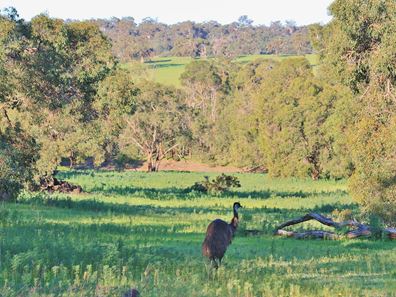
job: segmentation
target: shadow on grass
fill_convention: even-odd
[[[322,213],[330,213],[337,209],[340,210],[348,208],[348,209],[353,210],[358,210],[359,206],[358,204],[354,203],[343,204],[339,203],[335,203],[331,204],[324,204],[319,206],[315,206],[315,207],[310,209],[306,208],[308,214],[308,209],[309,211],[309,212]]]
[[[96,171],[92,169],[82,169],[84,170],[79,170],[61,171],[56,173],[56,177],[61,180],[69,179],[74,177],[83,176],[95,176]]]
[[[182,200],[187,200],[192,198],[205,197],[208,195],[201,192],[193,191],[186,189],[178,188],[174,187],[164,188],[154,188],[132,187],[128,186],[124,187],[114,186],[105,186],[97,186],[92,188],[90,192],[95,193],[100,193],[110,195],[127,195],[134,196],[143,197],[151,199],[156,199],[160,198],[163,200],[168,200],[176,198]]]
[[[209,197],[212,195],[206,193],[192,190],[188,188],[184,189],[175,187],[161,188],[132,187],[130,186],[121,187],[117,186],[109,186],[103,185],[94,187],[89,191],[93,193],[101,193],[109,195],[127,195],[143,197],[151,199],[158,199],[167,200],[176,198],[179,199],[186,200],[194,198]],[[244,198],[267,199],[272,197],[281,198],[306,198],[314,196],[325,196],[344,195],[348,193],[345,191],[339,190],[332,192],[323,191],[317,192],[289,191],[273,191],[269,190],[253,191],[227,191],[221,194],[216,195],[216,197],[220,197],[229,198],[233,197],[240,198]]]
[[[23,224],[14,224],[4,229],[5,238],[2,243],[2,248],[8,251],[0,255],[3,264],[2,268],[13,265],[13,269],[19,275],[28,267],[32,270],[38,262],[49,266],[62,265],[70,268],[74,265],[79,265],[83,267],[87,265],[120,265],[132,260],[131,267],[140,263],[139,267],[146,267],[152,257],[164,259],[168,257],[174,258],[180,254],[179,250],[169,246],[164,246],[164,242],[169,242],[169,236],[185,226],[180,225],[169,227],[157,225],[151,225],[129,226],[113,224],[55,224],[32,220]],[[186,241],[183,245],[179,239],[176,247],[182,246],[191,249],[192,243]],[[18,255],[18,261],[9,262],[13,255]],[[195,248],[199,256],[200,247],[198,244]],[[192,238],[189,233],[188,238]]]
[[[233,195],[233,194],[238,197],[245,198],[259,198],[264,199],[272,197],[282,197],[280,198],[291,197],[304,198],[310,196],[310,193],[308,193],[300,191],[296,192],[292,192],[282,191],[282,192],[266,190],[261,190],[263,191],[233,191],[226,193],[229,195]]]
[[[156,64],[150,65],[150,68],[155,69],[161,68],[178,67],[184,66],[184,64],[176,63],[171,63],[167,64]]]
[[[125,186],[127,187],[109,186],[97,186],[92,188],[90,192],[107,194],[110,195],[127,195],[143,197],[151,199],[158,199],[167,200],[176,198],[182,200],[186,200],[194,198],[209,197],[213,195],[202,192],[192,190],[188,188],[184,189],[175,187],[161,188],[153,188],[133,187]],[[222,198],[220,197],[228,198],[232,197],[245,198],[256,198],[267,199],[274,195],[281,197],[289,197],[295,194],[299,197],[305,197],[305,193],[273,192],[265,190],[262,191],[243,192],[233,191],[227,191],[221,194],[215,195],[217,197]]]
[[[163,63],[170,62],[173,60],[169,59],[160,59],[158,60],[150,60],[143,63],[148,64]]]
[[[39,195],[26,199],[20,199],[18,203],[22,204],[43,206],[77,210],[95,212],[130,215],[150,215],[157,214],[176,215],[182,213],[195,213],[199,211],[201,213],[209,213],[214,211],[214,208],[204,208],[200,207],[199,209],[192,207],[165,207],[146,205],[134,205],[104,202],[93,199],[81,200],[74,200],[70,197],[55,197]]]
[[[70,197],[57,197],[42,195],[36,195],[26,199],[20,199],[17,203],[28,205],[34,205],[59,208],[64,209],[70,209],[82,211],[97,212],[118,215],[143,215],[147,216],[154,215],[159,215],[176,216],[182,213],[186,214],[199,213],[211,213],[215,212],[219,214],[228,213],[230,209],[219,206],[215,207],[166,207],[147,205],[134,205],[114,203],[99,201],[94,199],[80,200],[74,200]],[[358,204],[344,204],[336,203],[334,204],[326,204],[312,208],[301,208],[292,210],[285,208],[271,208],[265,207],[250,209],[246,209],[244,213],[254,213],[261,212],[265,215],[281,215],[282,217],[291,218],[295,216],[303,215],[310,212],[316,212],[324,214],[330,214],[333,210],[349,208],[353,210],[358,208]]]

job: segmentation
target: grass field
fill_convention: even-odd
[[[182,86],[179,79],[184,70],[186,65],[196,59],[189,57],[157,57],[145,63],[150,70],[148,75],[155,81],[167,85],[172,85],[178,87]],[[254,60],[259,58],[268,59],[280,60],[289,58],[298,57],[299,56],[289,56],[267,55],[249,55],[237,58],[235,61],[241,63],[246,63]],[[318,64],[318,55],[313,54],[303,56],[314,66]],[[128,63],[124,66],[128,69]]]
[[[271,179],[263,174],[238,174],[242,187],[221,196],[211,196],[183,190],[204,177],[203,173],[164,172],[152,174],[137,172],[64,171],[59,174],[61,178],[81,185],[87,192],[79,195],[64,195],[22,194],[17,203],[0,204],[0,296],[121,296],[128,288],[137,287],[142,296],[333,296],[395,296],[396,288],[395,243],[388,241],[357,240],[325,241],[276,238],[271,235],[274,226],[283,221],[313,210],[328,215],[333,209],[356,208],[347,193],[345,181],[317,181],[290,179]],[[244,207],[241,211],[241,226],[223,261],[223,266],[216,271],[207,270],[202,258],[200,248],[208,223],[215,218],[231,220],[231,206],[234,201],[240,201]],[[258,236],[246,236],[242,231],[247,228],[263,230],[266,234]]]

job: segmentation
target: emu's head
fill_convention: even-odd
[[[243,207],[241,205],[239,202],[235,202],[233,206],[234,217],[232,218],[231,225],[234,229],[233,232],[233,234],[238,226],[239,222],[238,209]]]
[[[239,202],[235,202],[233,206],[234,211],[238,211],[239,208],[242,208],[242,206]]]

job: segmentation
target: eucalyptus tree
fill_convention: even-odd
[[[17,35],[17,27],[20,23],[15,9],[9,9],[0,14],[0,201],[5,200],[14,199],[25,184],[29,184],[32,179],[34,172],[34,166],[37,159],[39,147],[34,138],[22,128],[20,122],[14,119],[12,111],[16,108],[13,93],[14,95],[16,85],[9,68],[8,58],[12,51],[10,51],[10,44],[18,48]]]
[[[302,58],[284,60],[271,66],[260,82],[259,88],[255,95],[256,105],[258,107],[259,137],[265,160],[265,164],[272,176],[310,176],[313,180],[322,177],[333,176],[337,177],[346,175],[348,170],[348,161],[340,164],[339,172],[333,175],[334,162],[339,162],[340,158],[329,127],[331,118],[340,99],[343,94],[327,83],[316,78],[308,61]]]
[[[188,106],[185,103],[181,92],[171,87],[162,86],[158,84],[154,84],[149,82],[139,84],[139,90],[134,102],[134,111],[131,113],[126,113],[123,118],[125,126],[121,133],[120,137],[125,143],[134,145],[145,158],[147,162],[147,171],[158,171],[161,161],[168,156],[183,156],[186,151],[186,147],[191,138],[190,127],[190,115]]]
[[[115,154],[127,154],[128,159],[147,160],[147,171],[158,171],[161,161],[165,158],[170,157],[181,158],[188,150],[188,144],[191,138],[190,126],[191,118],[190,110],[184,100],[184,95],[181,90],[157,84],[134,75],[129,71],[118,69],[101,82],[98,92],[98,96],[95,106],[98,111],[102,126],[103,134],[107,135],[108,142],[116,145]]]
[[[368,212],[381,215],[388,222],[393,221],[396,213],[396,184],[395,180],[396,154],[396,58],[396,2],[392,0],[336,0],[330,7],[330,11],[333,16],[332,22],[324,28],[317,43],[322,45],[323,61],[330,79],[347,86],[354,94],[353,98],[349,100],[344,105],[351,108],[349,114],[352,118],[348,136],[348,145],[355,169],[350,184],[351,193],[364,207]]]
[[[226,152],[221,148],[227,145],[228,131],[227,123],[225,123],[224,111],[230,102],[230,97],[232,93],[232,81],[238,65],[228,60],[222,59],[210,60],[194,61],[187,65],[185,71],[181,76],[182,85],[185,92],[185,102],[193,110],[193,116],[191,124],[191,128],[193,132],[193,141],[192,148],[194,153],[200,158],[205,161],[216,162],[216,160],[225,160],[224,155]]]
[[[39,15],[28,22],[14,18],[3,18],[2,26],[9,29],[2,45],[5,52],[3,65],[7,73],[7,80],[12,87],[6,97],[9,104],[6,106],[10,122],[20,123],[21,129],[27,131],[36,141],[39,146],[39,157],[35,165],[40,178],[51,178],[62,157],[74,158],[78,155],[87,155],[87,149],[98,152],[101,144],[97,142],[98,138],[87,132],[98,128],[96,121],[97,115],[94,106],[98,85],[111,71],[115,65],[115,61],[111,53],[111,44],[94,24],[87,22],[66,22],[43,15]],[[102,160],[98,156],[97,161]]]

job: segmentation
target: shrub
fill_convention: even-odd
[[[239,181],[237,177],[223,174],[220,175],[210,181],[208,176],[205,176],[205,180],[200,182],[196,182],[193,186],[189,188],[189,190],[194,191],[196,191],[206,193],[215,194],[215,195],[223,193],[233,187],[237,187],[237,188],[241,187],[240,181]]]
[[[351,209],[344,209],[338,210],[340,209],[336,209],[332,211],[332,215],[335,220],[339,222],[342,222],[346,221],[354,219],[353,218],[353,213]]]
[[[34,140],[23,132],[17,124],[15,127],[9,127],[0,132],[0,200],[10,200],[15,199],[25,184],[32,181],[34,164],[37,158],[37,146]]]

